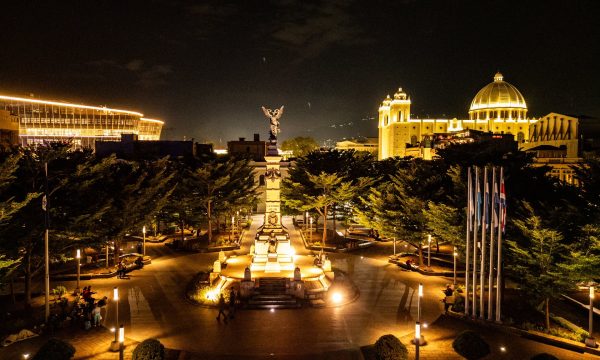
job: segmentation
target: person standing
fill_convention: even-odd
[[[220,318],[222,314],[223,316],[225,323],[227,323],[227,316],[225,312],[226,305],[224,297],[222,293],[221,293],[219,297],[218,304],[218,308],[219,310],[218,315],[216,319],[220,322]]]
[[[233,319],[235,315],[236,309],[236,293],[233,287],[230,288],[229,301],[229,318]]]
[[[445,293],[445,297],[443,301],[444,303],[445,313],[447,314],[450,307],[453,306],[454,302],[454,297],[453,293],[454,291],[450,285],[447,285],[446,289],[442,291]]]

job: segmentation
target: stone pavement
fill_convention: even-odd
[[[452,343],[458,333],[468,329],[475,331],[482,335],[490,346],[491,352],[485,359],[525,360],[537,354],[544,352],[552,354],[562,360],[574,360],[599,359],[595,355],[579,353],[544,344],[515,335],[507,334],[493,329],[470,323],[451,317],[443,315],[426,329],[421,330],[428,344],[420,348],[420,358],[427,360],[443,360],[464,359],[455,353],[452,347]],[[415,333],[399,338],[409,349],[409,359],[415,357],[415,345],[410,343]],[[501,347],[505,347],[505,351],[501,351]]]
[[[110,343],[114,340],[114,333],[103,327],[98,327],[85,331],[78,328],[69,328],[60,330],[53,336],[71,343],[76,349],[74,359],[113,360],[119,359],[119,352],[109,352]],[[5,348],[0,348],[0,358],[4,360],[23,360],[23,354],[30,354],[32,357],[37,351],[51,336],[47,335],[43,335],[38,337],[19,342]],[[130,339],[126,337],[125,341],[124,356],[125,359],[132,359],[131,354],[138,342]]]

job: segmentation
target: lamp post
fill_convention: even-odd
[[[111,351],[115,351],[119,350],[119,346],[118,337],[120,333],[120,329],[118,328],[117,327],[119,323],[119,314],[118,310],[119,304],[119,295],[118,288],[114,286],[113,293],[113,300],[115,303],[115,336],[114,340],[111,344],[111,348],[110,346]]]
[[[453,267],[454,271],[453,275],[453,283],[456,288],[457,280],[457,272],[456,274],[457,266],[457,257],[458,255],[456,247],[454,247],[453,254]]]
[[[308,224],[309,218],[308,211],[305,212],[304,227],[305,232],[307,228],[307,222]]]
[[[309,219],[309,238],[312,244],[312,226],[313,220],[311,216]]]
[[[420,332],[421,327],[420,326],[420,321],[417,321],[415,327],[415,336],[414,340],[415,346],[415,359],[419,360],[419,348],[421,335]]]
[[[590,283],[589,286],[589,300],[590,298],[589,307],[589,336],[585,341],[586,346],[595,348],[598,346],[594,338],[592,333],[593,331],[593,306],[595,294],[595,283]]]
[[[81,258],[81,254],[80,249],[78,249],[76,250],[77,268],[77,284],[76,288],[75,293],[79,294],[80,290],[80,266],[81,266],[80,262]]]
[[[142,230],[143,234],[143,256],[147,255],[146,254],[145,241],[146,243],[146,226],[144,225]]]
[[[119,335],[118,339],[119,343],[119,360],[124,360],[124,326],[122,323],[119,328]]]
[[[431,271],[431,267],[430,263],[431,257],[431,234],[428,234],[428,270]]]
[[[393,255],[396,256],[396,235],[395,237],[396,231],[396,227],[394,227],[393,230],[394,230],[393,243]]]
[[[417,309],[417,322],[419,322],[420,324],[421,318],[421,299],[423,296],[423,284],[421,283],[419,283],[418,290]]]

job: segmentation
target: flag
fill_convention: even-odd
[[[497,184],[499,183],[496,180],[496,172],[494,167],[494,169],[492,183],[492,203],[491,201],[492,209],[492,220],[494,225],[499,226],[498,210],[498,206],[500,202]]]
[[[484,210],[485,214],[484,215],[486,227],[486,229],[489,229],[490,217],[489,218],[490,210],[489,208],[487,208],[490,199],[489,192],[489,182],[487,176],[487,168],[486,168],[484,186],[484,204],[485,202]]]
[[[506,200],[506,196],[504,180],[503,173],[503,168],[501,168],[500,175],[500,195],[501,213],[500,215],[501,219],[501,223],[502,231],[505,232],[506,218],[506,209],[507,205]]]
[[[477,220],[476,225],[480,225],[481,221],[481,209],[482,201],[481,192],[479,184],[479,179],[478,168],[476,168],[475,176],[476,198],[477,203],[476,218]]]
[[[470,232],[472,229],[473,231],[473,216],[475,212],[474,208],[473,197],[473,188],[471,172],[471,168],[469,168],[468,171],[468,203],[469,214],[468,212],[469,219],[469,223],[468,223]]]

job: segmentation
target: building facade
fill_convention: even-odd
[[[512,134],[519,144],[524,143],[529,137],[530,125],[538,121],[527,117],[527,107],[524,97],[517,88],[505,81],[501,73],[496,73],[493,82],[482,88],[475,96],[468,111],[469,119],[420,119],[412,118],[410,113],[411,99],[401,88],[394,94],[393,98],[388,95],[383,101],[379,108],[379,160],[395,156],[406,157],[406,149],[412,147],[418,147],[424,139],[431,138],[435,135],[455,132],[465,130],[473,130],[504,134]]]
[[[256,133],[254,136],[253,141],[247,141],[245,138],[241,137],[236,141],[227,141],[227,153],[230,155],[247,157],[257,162],[263,162],[266,154],[267,148],[267,141],[260,141],[260,135]]]
[[[47,141],[72,141],[74,146],[94,148],[95,141],[119,141],[122,134],[136,134],[140,140],[159,140],[163,124],[160,120],[144,118],[142,113],[132,111],[90,106],[29,98],[0,95],[0,109],[16,120],[18,131],[18,144],[25,145],[40,143]]]
[[[362,138],[358,139],[353,139],[337,142],[335,148],[338,150],[354,150],[360,152],[369,152],[375,155],[379,154],[378,153],[378,138]]]

